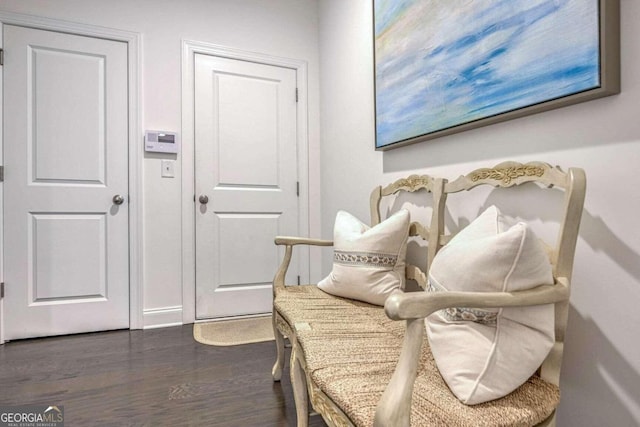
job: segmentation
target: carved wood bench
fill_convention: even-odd
[[[332,241],[284,237],[276,237],[276,244],[285,245],[285,256],[274,280],[274,300],[273,319],[278,355],[272,374],[275,380],[280,380],[284,363],[284,335],[291,339],[291,374],[299,426],[307,426],[309,404],[332,426],[418,426],[447,425],[470,426],[555,425],[555,410],[559,401],[559,379],[574,254],[584,199],[586,182],[583,170],[574,168],[566,172],[544,163],[526,163],[505,162],[489,169],[478,169],[453,181],[425,176],[414,176],[400,180],[384,188],[377,187],[371,195],[371,213],[372,225],[381,222],[380,202],[382,198],[395,197],[404,192],[424,191],[424,204],[433,206],[429,228],[419,221],[411,224],[411,234],[429,241],[425,266],[406,266],[406,276],[424,289],[428,288],[427,269],[441,248],[453,238],[444,228],[445,213],[450,213],[446,204],[448,194],[465,192],[486,185],[497,187],[493,191],[508,192],[510,198],[519,197],[523,189],[506,189],[536,182],[540,188],[553,188],[550,199],[558,201],[559,190],[564,192],[556,242],[545,244],[553,270],[553,285],[543,285],[525,291],[507,292],[410,292],[403,288],[387,299],[384,308],[327,294],[314,285],[285,286],[284,279],[294,246],[301,244],[332,246]],[[440,374],[425,334],[424,318],[437,311],[452,307],[472,307],[479,308],[537,306],[542,304],[555,304],[555,343],[535,375],[507,396],[475,405],[465,405],[451,391]]]

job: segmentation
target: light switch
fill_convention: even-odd
[[[162,177],[169,178],[174,178],[175,176],[175,161],[173,160],[162,160],[161,163],[162,173]]]

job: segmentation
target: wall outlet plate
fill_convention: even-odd
[[[161,176],[167,178],[174,178],[175,176],[175,161],[173,160],[162,160],[161,163]]]

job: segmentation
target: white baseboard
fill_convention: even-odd
[[[182,325],[183,323],[182,314],[182,306],[175,306],[171,307],[166,307],[150,309],[145,309],[143,313],[143,328],[146,329],[158,328]]]

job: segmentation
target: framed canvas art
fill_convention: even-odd
[[[376,149],[385,150],[583,101],[614,94],[620,92],[619,49],[619,0],[373,0],[374,14],[375,99],[376,119]]]

